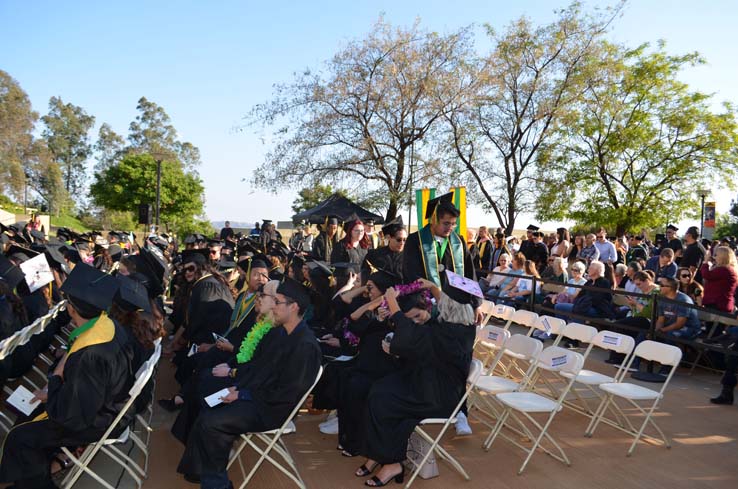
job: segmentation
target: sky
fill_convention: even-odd
[[[268,2],[246,0],[198,1],[116,2],[0,0],[0,68],[15,78],[30,97],[34,109],[43,115],[48,109],[48,99],[54,95],[79,106],[97,118],[93,136],[104,121],[124,136],[136,114],[136,102],[142,95],[165,109],[183,141],[190,141],[201,149],[202,166],[198,169],[206,189],[206,215],[212,220],[253,221],[259,219],[289,220],[296,189],[286,189],[275,194],[252,188],[248,181],[268,149],[252,128],[243,129],[243,118],[254,105],[271,99],[274,84],[289,82],[295,73],[307,68],[317,69],[345,44],[366,34],[381,15],[393,25],[410,26],[418,17],[423,28],[448,33],[466,25],[488,23],[499,30],[524,14],[539,24],[554,20],[554,9],[566,6],[568,1],[522,0],[440,1],[436,0]],[[668,51],[675,54],[699,51],[709,63],[688,70],[681,76],[693,89],[715,94],[716,104],[726,100],[738,104],[738,65],[735,61],[734,35],[738,17],[738,1],[631,0],[609,34],[610,39],[633,46],[665,39]],[[472,207],[468,214],[469,226],[496,225],[492,216]],[[733,192],[714,189],[718,213],[727,212]],[[585,8],[610,5],[614,1],[585,1]],[[478,30],[477,47],[484,50],[484,38]]]

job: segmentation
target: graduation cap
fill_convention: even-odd
[[[671,224],[669,224],[666,229],[669,230],[676,232],[678,231],[678,228],[675,226]]]
[[[218,246],[222,247],[224,242],[219,239],[209,239],[208,242],[208,246],[210,247],[214,247]]]
[[[169,245],[168,241],[161,237],[157,236],[153,236],[148,239],[148,242],[155,246],[162,251],[164,251],[168,249],[168,245]]]
[[[529,231],[533,231],[534,232],[539,230],[540,228],[537,226],[532,224],[525,228]]]
[[[195,243],[205,243],[209,240],[203,235],[198,233],[199,234],[195,234]]]
[[[18,285],[25,280],[25,276],[22,270],[11,262],[8,258],[1,254],[0,255],[0,279],[6,281],[11,289],[15,289]]]
[[[76,241],[75,240],[74,245],[79,251],[89,251],[90,247],[88,241]]]
[[[394,286],[401,282],[401,278],[397,274],[388,271],[384,269],[379,269],[368,276],[367,281],[372,281],[381,291],[383,293],[389,288]]]
[[[387,223],[381,228],[382,232],[385,236],[392,236],[398,231],[405,228],[403,220],[401,214],[393,220]]]
[[[142,310],[148,313],[152,313],[147,288],[139,281],[127,276],[119,275],[115,278],[118,283],[118,289],[114,296],[113,301],[124,310],[134,312],[138,310]]]
[[[253,240],[248,238],[246,238],[241,240],[238,244],[237,251],[238,256],[247,256],[257,254],[261,252],[259,244]]]
[[[300,309],[303,311],[310,305],[310,297],[305,287],[295,280],[288,278],[284,278],[284,280],[278,287],[276,292],[297,303]]]
[[[364,223],[368,226],[374,226],[375,224],[375,219],[373,218],[368,218],[364,220]]]
[[[234,269],[236,267],[236,263],[231,256],[227,255],[221,255],[221,259],[217,262],[217,266],[220,271],[225,271]]]
[[[453,204],[453,191],[445,194],[428,201],[424,218],[431,219],[436,215],[438,210],[448,211],[458,217],[459,212]]]
[[[320,273],[328,277],[332,276],[333,272],[326,262],[318,260],[312,260],[307,262],[307,266],[311,272],[315,271]]]
[[[363,222],[356,213],[352,213],[346,220],[345,218],[343,225],[344,229],[346,229],[350,226],[357,222]]]
[[[33,230],[30,230],[30,235],[35,239],[41,241],[45,241],[45,237],[44,233],[39,230],[35,229],[31,229]]]
[[[193,263],[203,265],[207,264],[209,261],[209,250],[205,249],[191,249],[187,250],[183,250],[181,254],[182,256],[182,264]]]
[[[188,235],[184,240],[184,244],[188,245],[197,243],[196,242],[196,236],[194,235]]]
[[[91,266],[81,263],[75,267],[62,285],[61,290],[80,315],[87,319],[97,316],[102,311],[108,310],[120,285],[115,278]]]
[[[24,247],[17,245],[11,245],[6,253],[7,257],[21,263],[26,261],[33,257],[37,256],[40,252]]]
[[[119,262],[123,255],[123,249],[117,244],[111,244],[108,249],[108,251],[110,255],[113,262]]]
[[[339,216],[333,215],[329,215],[327,216],[326,217],[325,224],[328,225],[333,225],[331,224],[339,225]]]
[[[266,219],[262,219],[262,227],[266,225],[270,225],[272,224],[272,220]]]
[[[46,256],[48,262],[51,267],[59,269],[66,274],[69,274],[71,270],[68,265],[61,250],[62,246],[58,245],[46,244],[44,254],[45,252]]]
[[[338,262],[336,263],[332,263],[333,269],[334,267],[334,272],[340,275],[348,275],[350,271],[358,274],[360,271],[360,265],[355,263],[347,262]]]
[[[161,250],[157,247],[147,243],[140,251],[141,256],[143,257],[154,276],[162,285],[169,277],[170,273],[168,263]]]
[[[287,258],[290,252],[289,248],[285,244],[280,241],[276,240],[271,240],[267,246],[267,255],[277,257],[281,259]]]

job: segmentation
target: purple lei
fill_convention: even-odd
[[[422,295],[425,301],[427,311],[432,311],[431,294],[429,290],[423,288],[422,282],[417,281],[409,284],[401,284],[394,286],[395,290],[398,292],[398,296],[410,295],[418,292],[422,292]],[[383,299],[380,307],[387,308],[388,306],[386,299]]]
[[[347,341],[350,346],[357,346],[360,342],[360,338],[348,330],[348,326],[349,322],[348,318],[345,318],[342,322],[343,336]]]

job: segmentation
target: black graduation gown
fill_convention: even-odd
[[[332,251],[338,244],[337,232],[330,240],[325,232],[320,232],[313,242],[312,249],[312,256],[314,259],[324,261],[330,264]]]
[[[78,336],[71,348],[64,368],[64,378],[53,375],[48,380],[48,400],[45,407],[47,415],[14,427],[6,438],[0,463],[0,482],[9,482],[21,480],[47,481],[50,486],[50,456],[54,449],[63,446],[74,446],[85,445],[98,439],[108,427],[124,404],[134,377],[132,369],[133,353],[130,348],[129,339],[124,329],[111,320],[98,322],[90,329]]]
[[[419,278],[428,279],[423,263],[423,258],[420,253],[420,240],[418,232],[410,233],[403,252],[403,281],[407,284],[415,281]],[[464,276],[477,282],[476,273],[472,259],[463,237],[460,237],[464,255]],[[454,272],[452,254],[449,244],[441,261],[445,268]],[[448,286],[445,272],[439,272],[442,290],[446,290]],[[481,305],[483,299],[473,296],[471,299],[471,304],[474,309]]]
[[[246,432],[278,428],[312,384],[320,366],[321,356],[317,340],[304,320],[289,336],[282,327],[276,327],[262,339],[248,368],[234,383],[239,391],[248,391],[251,400],[238,400],[232,403],[202,409],[189,435],[186,448],[177,470],[186,474],[220,473],[226,470],[230,448],[239,435]]]
[[[532,255],[530,259],[536,264],[537,270],[543,270],[547,266],[547,262],[549,254],[548,248],[543,242],[538,242],[534,244],[532,251]]]
[[[370,265],[378,269],[393,273],[402,279],[403,271],[403,252],[393,252],[388,246],[384,246],[377,249],[372,249],[368,251],[364,260],[361,265],[362,277],[362,283],[365,283],[371,273],[371,269]]]
[[[368,249],[362,248],[355,248],[347,249],[343,242],[340,242],[333,248],[330,259],[330,263],[351,263],[360,267],[368,253]]]
[[[534,258],[535,241],[531,239],[526,239],[521,243],[519,251],[521,253],[524,255],[526,259],[533,260]]]
[[[390,352],[405,359],[407,365],[398,372],[389,375],[374,383],[368,398],[365,422],[366,427],[363,454],[381,464],[401,463],[406,457],[408,439],[415,427],[422,419],[449,416],[460,400],[465,390],[476,330],[474,326],[464,326],[432,320],[425,325],[417,325],[397,312],[391,319],[395,324],[395,334],[390,347]]]
[[[344,449],[350,453],[357,454],[361,449],[364,432],[364,426],[366,399],[374,382],[398,370],[401,364],[394,356],[386,354],[382,348],[382,342],[386,335],[394,329],[389,320],[381,322],[371,315],[350,324],[349,329],[360,338],[359,351],[357,356],[351,367],[344,369],[341,373],[339,387],[338,417],[339,421],[339,442]]]
[[[190,343],[213,343],[212,333],[222,334],[228,328],[234,305],[234,299],[229,289],[214,277],[210,276],[201,279],[194,285],[188,305],[184,336]]]

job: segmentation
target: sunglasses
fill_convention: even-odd
[[[401,237],[393,237],[394,240],[399,242],[403,242],[407,241],[407,238]]]
[[[196,269],[196,267],[185,267],[183,268],[184,272],[187,272],[194,273]]]
[[[690,275],[688,274],[684,274],[680,275],[680,278],[690,278]]]

